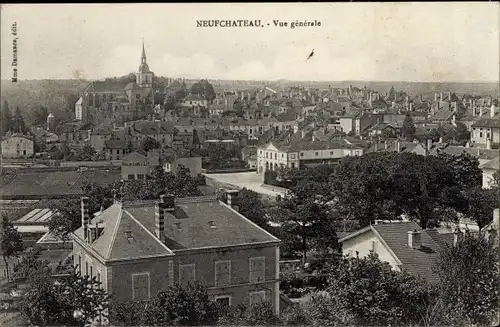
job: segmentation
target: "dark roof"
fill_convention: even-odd
[[[372,225],[351,234],[340,240],[341,242],[371,230],[380,237],[401,264],[402,268],[414,275],[419,275],[429,281],[434,282],[439,281],[439,277],[434,271],[434,266],[441,250],[450,244],[450,234],[440,234],[434,229],[423,230],[414,222],[399,222],[397,223],[384,223]],[[421,249],[413,249],[408,246],[408,231],[416,230],[421,232]]]
[[[496,128],[500,128],[500,120],[497,118],[482,118],[478,120],[470,127],[477,127]]]
[[[135,132],[146,135],[157,134],[174,134],[174,126],[171,122],[161,121],[156,121],[141,120],[133,122],[133,128]]]
[[[444,147],[437,147],[432,150],[431,154],[435,155],[441,152],[452,155],[461,155],[462,153],[466,153],[480,159],[490,160],[495,158],[499,156],[499,152],[498,149],[488,149],[459,146],[450,146],[452,145]]]
[[[483,168],[490,169],[496,169],[496,170],[500,169],[500,167],[499,162],[500,158],[498,155],[497,157],[481,165],[480,168],[485,169]]]
[[[216,200],[215,196],[204,196],[206,197],[183,198],[176,199],[175,213],[165,213],[165,225],[166,245],[172,250],[230,246],[252,243],[270,242],[279,240],[241,215],[230,207]],[[154,233],[154,226],[155,206],[153,201],[139,206],[125,208],[129,213],[146,227],[150,232]],[[216,228],[210,227],[210,222],[214,223]],[[180,224],[180,231],[176,224]]]

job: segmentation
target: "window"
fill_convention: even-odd
[[[131,174],[130,173],[127,177],[128,180],[134,180],[135,179],[135,175]]]
[[[255,257],[253,258],[249,258],[249,281],[250,283],[261,282],[265,280],[265,257]]]
[[[210,228],[214,229],[217,228],[217,227],[214,221],[209,221],[209,224]]]
[[[136,274],[132,274],[132,300],[137,301],[150,299],[150,277],[149,273],[138,273]]]
[[[266,158],[268,158],[268,152],[266,152]]]
[[[190,282],[194,282],[196,280],[195,275],[195,264],[181,264],[183,265],[179,265],[179,284],[182,285],[186,285]]]
[[[231,281],[231,261],[227,260],[228,261],[216,261],[215,264],[215,286],[221,286],[230,285]]]
[[[483,137],[483,133],[481,131],[479,134],[480,139],[481,138]]]
[[[175,226],[178,231],[181,231],[182,230],[182,226],[181,223],[174,223]]]
[[[137,177],[138,180],[143,180],[144,178],[144,174],[138,174]]]
[[[93,267],[94,266],[90,265],[90,275],[89,275],[92,279],[93,275]]]
[[[85,263],[86,268],[85,269],[85,275],[88,276],[89,274],[89,265],[87,261]]]
[[[291,168],[295,168],[295,163],[291,163]]]
[[[219,296],[215,296],[215,302],[223,306],[230,306],[231,304],[231,296],[229,295],[217,295]]]
[[[315,156],[318,156],[320,154],[317,152],[315,152]]]
[[[290,157],[291,159],[295,159],[296,155],[295,157],[295,154],[291,154]]]
[[[101,280],[101,273],[99,270],[97,273],[97,277],[96,278],[97,282],[99,282],[100,284]]]
[[[303,151],[302,153],[301,151],[300,156],[303,157],[304,155]]]
[[[275,153],[274,158],[276,161],[277,159],[277,153]]]
[[[82,258],[80,254],[78,256],[78,270],[81,274],[82,270]]]
[[[129,244],[134,243],[135,240],[132,231],[127,231],[126,230],[125,235]]]
[[[265,291],[255,291],[249,293],[250,297],[250,305],[254,305],[253,304],[265,301],[266,296]]]
[[[264,152],[261,150],[260,153],[261,154]]]
[[[331,152],[330,150],[330,154],[332,157],[334,152],[332,150]]]
[[[284,158],[284,154],[283,153],[281,157]]]

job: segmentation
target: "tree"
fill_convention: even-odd
[[[320,239],[328,242],[331,248],[338,247],[336,234],[332,218],[328,213],[328,208],[323,202],[318,194],[318,185],[307,181],[301,181],[295,186],[283,198],[278,200],[274,209],[271,213],[273,220],[281,224],[281,229],[293,238],[300,239],[300,245],[294,242],[294,244],[299,245],[296,250],[302,252],[302,257],[305,263],[307,259],[307,253],[309,249],[314,248],[313,244]]]
[[[127,153],[129,153],[133,152],[134,148],[131,140],[129,139],[127,143],[127,149],[126,147]]]
[[[17,105],[14,116],[12,120],[12,131],[15,132],[23,133],[27,132],[26,126],[24,120],[24,119],[18,106]]]
[[[35,109],[32,113],[32,125],[39,126],[43,126],[45,125],[47,121],[48,111],[46,107],[42,106],[38,109]]]
[[[451,325],[461,324],[466,325],[491,325],[496,319],[498,323],[499,293],[500,281],[498,272],[499,266],[498,249],[494,248],[494,243],[486,239],[482,234],[476,235],[467,231],[456,246],[445,248],[439,256],[436,266],[436,270],[440,277],[440,287],[441,297],[446,309],[445,315]]]
[[[27,285],[27,290],[21,304],[21,312],[30,325],[45,326],[63,325],[76,326],[83,326],[93,321],[105,319],[109,298],[96,279],[87,276],[83,277],[78,272],[72,271],[69,275],[58,282],[54,283],[50,277],[50,270],[45,269],[41,273],[33,274],[29,279]]]
[[[12,114],[10,110],[9,105],[7,101],[4,101],[4,102],[1,109],[1,115],[0,119],[1,123],[0,128],[0,137],[2,137],[10,130],[12,130],[12,124],[13,120],[12,118]]]
[[[89,144],[85,144],[83,148],[79,149],[76,153],[76,160],[81,161],[91,161],[94,156],[96,153],[95,149]]]
[[[494,210],[498,207],[499,194],[497,189],[484,189],[479,186],[472,188],[466,193],[466,208],[463,213],[469,218],[476,222],[479,228],[481,229],[492,221],[492,214]]]
[[[455,180],[459,183],[460,187],[466,190],[470,188],[481,186],[482,182],[482,171],[479,167],[479,160],[475,157],[467,153],[462,153],[459,155],[454,155],[448,154],[444,152],[439,152],[438,157],[446,163],[446,165],[450,167],[454,175]]]
[[[68,199],[60,202],[53,202],[49,205],[51,210],[56,213],[50,217],[48,224],[49,231],[55,236],[61,239],[65,243],[69,239],[69,235],[81,226],[81,216],[80,201],[72,199]]]
[[[413,141],[415,134],[416,129],[414,123],[413,119],[409,113],[405,116],[401,130],[402,135],[409,141]]]
[[[196,94],[202,96],[203,96],[210,101],[212,101],[216,96],[213,86],[205,79],[203,79],[198,82],[193,84],[191,87],[190,93],[192,94]]]
[[[265,229],[270,228],[265,217],[266,215],[264,205],[261,200],[258,193],[255,192],[246,188],[242,188],[239,192],[236,198],[236,202],[238,205],[238,211],[244,216],[261,227]]]
[[[35,247],[31,249],[19,264],[14,267],[14,277],[16,278],[27,279],[31,278],[33,274],[38,274],[47,270],[45,273],[49,273],[50,269],[48,266],[48,261],[44,260],[40,260],[41,249],[39,247]]]
[[[143,151],[147,152],[153,149],[157,149],[160,148],[160,144],[154,139],[150,137],[147,137],[143,139],[140,146]]]
[[[328,307],[321,313],[339,324],[373,326],[417,324],[421,318],[418,309],[436,295],[429,291],[431,287],[426,281],[408,274],[403,270],[402,272],[396,271],[386,262],[380,261],[377,254],[371,252],[368,256],[361,258],[345,258],[332,267],[330,278],[330,284],[327,289],[329,302],[323,303]]]
[[[9,220],[7,216],[3,215],[2,219],[1,240],[1,250],[6,269],[7,280],[10,280],[9,263],[9,259],[12,257],[17,257],[23,250],[23,243],[20,235],[17,230]]]
[[[209,325],[215,323],[217,319],[217,306],[214,302],[210,301],[207,291],[200,283],[196,282],[183,287],[177,284],[164,291],[160,291],[149,303],[144,312],[143,324],[151,326],[180,325],[187,325],[191,326],[198,325]]]

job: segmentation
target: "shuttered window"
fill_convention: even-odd
[[[149,273],[140,273],[138,274],[132,274],[132,299],[135,301],[145,300],[149,299],[150,295],[150,278]]]
[[[230,285],[231,281],[231,261],[227,260],[229,261],[216,261],[215,264],[215,286],[225,286]]]
[[[265,257],[255,257],[249,259],[249,281],[250,283],[261,282],[265,280]]]
[[[190,282],[194,282],[195,280],[195,264],[185,264],[183,265],[179,265],[179,284],[182,285],[186,285]]]

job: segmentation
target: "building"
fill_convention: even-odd
[[[279,311],[279,240],[234,210],[236,191],[228,191],[228,205],[217,200],[215,196],[208,196],[177,199],[170,195],[164,195],[157,201],[123,202],[118,201],[92,219],[88,210],[88,198],[82,198],[82,226],[73,233],[73,252],[74,264],[82,274],[94,277],[102,283],[102,287],[117,300],[147,300],[161,290],[178,283],[183,285],[194,280],[204,284],[211,299],[231,305],[251,304],[257,301],[267,300],[272,303],[277,315]]]
[[[1,147],[1,156],[4,158],[31,158],[34,154],[34,142],[32,137],[18,133],[12,134],[8,133],[2,140]]]
[[[146,118],[152,111],[154,104],[154,94],[152,81],[154,73],[149,68],[143,42],[142,49],[141,62],[138,71],[135,75],[135,81],[93,81],[84,89],[82,97],[79,98],[75,104],[75,115],[77,120],[88,122],[99,122],[105,119],[111,119],[116,122],[122,123],[126,121],[141,119]]]
[[[500,167],[499,163],[500,157],[496,157],[496,158],[486,162],[479,167],[482,169],[482,184],[483,188],[490,188],[494,178],[493,177],[494,174],[499,172]]]
[[[475,144],[482,145],[487,148],[491,148],[491,143],[500,144],[500,122],[498,118],[486,118],[480,119],[473,123],[471,127],[471,141]]]
[[[257,153],[257,165],[258,173],[262,173],[268,170],[276,170],[281,167],[298,168],[326,164],[332,164],[336,163],[342,158],[346,156],[354,156],[363,154],[363,148],[348,143],[335,137],[321,140],[312,133],[304,130],[300,131],[296,129],[296,131],[287,132],[271,140],[269,143],[259,146]]]
[[[165,161],[163,167],[166,172],[176,172],[180,165],[189,169],[191,177],[195,177],[201,174],[202,166],[202,157],[196,153],[192,151],[188,150],[177,150],[173,155],[168,157]]]
[[[137,179],[141,180],[145,180],[147,175],[149,175],[155,167],[160,167],[160,154],[158,150],[152,150],[147,152],[147,153],[141,150],[137,150],[123,157],[122,162],[121,172],[122,180],[133,180]]]
[[[395,222],[393,223],[383,223],[370,225],[346,236],[338,240],[342,245],[343,254],[350,257],[365,257],[371,252],[376,253],[382,261],[388,262],[394,269],[399,271],[404,268],[405,270],[414,275],[418,275],[432,282],[437,282],[439,278],[432,269],[441,248],[452,245],[460,235],[459,233],[449,233],[441,234],[435,229],[429,229],[423,230],[414,222]]]

